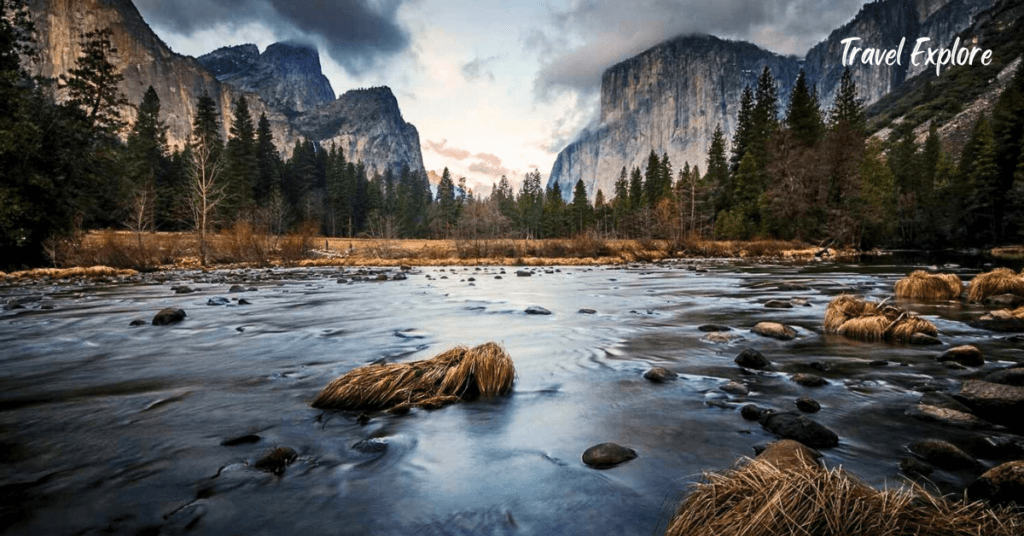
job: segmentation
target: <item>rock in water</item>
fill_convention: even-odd
[[[942,344],[941,340],[935,337],[928,335],[924,333],[914,333],[911,337],[909,341],[910,345],[938,345]]]
[[[526,314],[531,315],[548,315],[552,314],[551,311],[539,306],[529,306],[525,311]]]
[[[184,310],[179,308],[165,308],[158,312],[154,317],[152,321],[153,325],[161,326],[168,325],[180,322],[187,316]]]
[[[643,376],[644,378],[655,383],[663,383],[667,381],[674,380],[677,378],[677,374],[663,367],[655,367],[645,372]]]
[[[970,469],[979,465],[978,461],[954,445],[946,441],[934,439],[929,439],[913,443],[908,447],[910,451],[925,461],[937,467],[949,470]]]
[[[633,459],[637,457],[637,453],[633,449],[609,442],[596,445],[589,448],[583,453],[582,458],[583,462],[587,465],[599,469],[603,469],[612,467]]]
[[[798,441],[809,447],[818,448],[831,448],[838,445],[838,436],[832,431],[818,423],[802,415],[793,412],[770,413],[761,419],[762,426],[768,431],[785,439],[790,439]]]
[[[733,395],[740,396],[745,396],[749,394],[749,388],[745,385],[739,382],[735,381],[731,381],[719,388],[724,392]]]
[[[747,404],[742,407],[740,412],[742,417],[746,420],[755,421],[759,420],[772,411],[761,407],[760,407],[755,404]]]
[[[940,362],[955,362],[965,366],[974,367],[978,367],[984,365],[985,361],[981,351],[976,347],[972,345],[963,345],[948,350],[939,355],[936,359]]]
[[[745,349],[735,358],[735,362],[742,367],[758,370],[764,370],[770,368],[771,364],[760,352],[752,349]]]
[[[967,488],[967,496],[973,500],[983,499],[995,504],[1006,505],[1014,503],[1019,507],[1024,507],[1024,461],[1019,460],[1005,463],[993,468],[986,472]]]
[[[807,396],[801,397],[796,400],[796,405],[799,410],[806,413],[815,413],[821,410],[821,404]]]
[[[985,376],[984,380],[989,382],[1016,386],[1020,387],[1024,387],[1024,366],[1018,366],[997,370]]]
[[[731,331],[730,327],[722,325],[708,324],[698,326],[698,330],[704,332],[722,332]]]
[[[787,309],[793,308],[792,302],[781,300],[770,300],[764,304],[764,308]]]
[[[587,314],[589,315],[596,314],[597,311],[593,309],[587,308],[582,308],[578,310],[579,315],[580,314]]]
[[[957,400],[971,408],[978,416],[994,422],[1022,428],[1021,414],[1024,414],[1024,387],[1020,387],[993,383],[980,380],[969,380],[963,383],[960,393],[956,395]]]
[[[985,421],[971,414],[953,409],[938,407],[925,404],[917,404],[906,411],[906,415],[928,422],[936,422],[964,428],[981,428],[990,427],[991,425]]]
[[[828,381],[815,374],[803,373],[798,373],[791,376],[794,382],[806,387],[820,387],[828,384]]]
[[[755,334],[780,340],[791,340],[795,338],[797,334],[793,328],[779,323],[771,322],[760,322],[753,327],[750,331]]]
[[[532,272],[525,270],[517,270],[515,274],[519,277],[530,277],[532,276]]]
[[[225,297],[215,297],[208,299],[207,306],[219,306],[226,305],[230,304],[230,300]]]

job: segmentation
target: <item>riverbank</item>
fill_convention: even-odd
[[[689,239],[675,241],[648,239],[614,239],[588,235],[566,239],[444,239],[329,238],[306,234],[275,236],[256,234],[242,227],[207,237],[205,268],[349,266],[574,266],[621,265],[636,262],[655,262],[670,258],[733,258],[775,261],[813,261],[857,258],[862,252],[847,248],[824,248],[797,241],[762,240],[732,241]],[[109,230],[89,232],[77,240],[58,244],[48,252],[56,268],[75,269],[102,267],[118,270],[151,271],[203,267],[200,244],[196,235],[189,233],[136,233]],[[52,271],[22,270],[0,275],[9,277],[54,276]],[[94,275],[111,275],[99,269],[93,269]],[[76,273],[70,276],[90,275],[86,273]]]

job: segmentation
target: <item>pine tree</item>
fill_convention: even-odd
[[[126,145],[127,165],[131,190],[126,199],[129,204],[129,220],[136,230],[154,229],[158,213],[167,214],[169,208],[162,201],[159,193],[163,192],[165,200],[173,198],[172,192],[166,192],[165,175],[167,164],[167,142],[166,138],[167,126],[159,119],[161,104],[154,87],[149,86],[139,106],[136,120],[128,136]]]
[[[586,188],[581,178],[575,185],[572,199],[571,208],[573,231],[577,233],[581,233],[587,229],[591,222],[592,218],[592,208],[589,203],[587,197]]]
[[[649,154],[646,168],[644,178],[641,206],[645,208],[653,208],[660,198],[662,191],[662,179],[663,175],[660,159],[652,149]]]
[[[843,73],[840,84],[829,118],[831,128],[836,129],[840,124],[857,133],[863,133],[865,126],[865,121],[862,100],[858,98],[858,91],[850,70],[846,68]]]
[[[256,181],[253,187],[253,195],[255,203],[260,206],[266,206],[268,201],[276,191],[279,195],[281,190],[280,177],[281,159],[273,141],[273,136],[269,121],[265,114],[261,114],[258,122],[256,138],[256,154],[257,174]]]
[[[435,202],[438,210],[438,219],[435,230],[441,233],[445,237],[449,236],[453,228],[457,221],[458,212],[455,186],[447,166],[443,171],[442,176],[437,188],[437,193]]]
[[[731,208],[732,204],[732,185],[726,156],[724,135],[720,125],[717,125],[710,144],[708,158],[706,166],[707,170],[705,178],[714,192],[713,213]]]
[[[205,90],[203,94],[198,100],[192,126],[192,143],[203,145],[210,153],[210,157],[213,162],[218,162],[223,148],[223,142],[221,132],[220,116],[216,104]]]
[[[543,238],[552,238],[564,236],[565,231],[565,202],[558,182],[554,182],[548,188],[544,197],[543,214]]]
[[[111,134],[117,134],[123,130],[125,123],[121,115],[121,110],[130,104],[118,88],[124,77],[110,61],[110,57],[117,52],[111,41],[113,34],[111,28],[92,30],[81,36],[82,55],[77,59],[75,65],[63,79],[62,88],[67,91],[68,102],[81,108],[86,113],[89,122],[96,131]]]
[[[741,97],[740,108],[737,117],[737,126],[734,132],[730,160],[730,175],[735,175],[739,168],[740,162],[750,148],[754,135],[753,113],[754,103],[753,92],[749,86],[744,88]]]
[[[960,174],[970,190],[967,196],[966,219],[968,232],[976,244],[992,244],[1001,236],[999,213],[1001,191],[996,146],[989,120],[984,114],[976,123],[971,136],[964,148],[960,163]]]
[[[233,213],[252,207],[254,203],[253,189],[258,181],[259,167],[257,158],[256,135],[254,124],[245,98],[241,97],[235,102],[229,140],[226,149],[226,160],[225,177],[227,181],[230,204],[229,210]]]
[[[752,151],[759,168],[762,172],[768,164],[768,144],[772,134],[779,128],[777,89],[769,68],[765,66],[758,80],[758,84],[755,93],[755,101],[751,116],[751,121],[753,133],[750,146],[748,150]]]
[[[644,188],[643,179],[639,167],[634,167],[633,171],[631,172],[629,184],[629,197],[630,211],[634,213],[638,211],[643,205],[643,196]]]
[[[813,145],[819,141],[823,133],[823,123],[815,92],[808,88],[805,72],[801,68],[791,93],[785,121],[786,126],[800,142],[808,146]]]

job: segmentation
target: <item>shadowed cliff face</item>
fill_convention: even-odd
[[[908,69],[909,54],[917,37],[930,37],[932,46],[947,46],[957,33],[969,27],[975,15],[994,4],[994,0],[886,0],[865,5],[857,16],[810,50],[804,60],[780,56],[748,43],[727,41],[705,36],[678,37],[608,69],[602,77],[600,122],[559,153],[547,184],[559,183],[562,192],[571,193],[576,182],[582,179],[592,200],[599,187],[609,199],[622,167],[644,169],[649,152],[667,153],[676,170],[685,162],[705,167],[710,140],[716,126],[720,124],[728,140],[733,136],[742,88],[756,85],[756,77],[767,64],[777,82],[781,115],[800,67],[806,68],[809,81],[817,85],[824,110],[831,106],[843,72],[841,39],[860,36],[861,47],[896,48],[904,36],[908,41],[903,66],[853,66],[853,75],[865,104],[871,104],[925,68],[921,66]]]
[[[287,113],[303,112],[334,100],[334,92],[328,80],[322,73],[318,53],[315,48],[293,43],[274,43],[260,55],[255,45],[244,45],[222,48],[198,58],[199,62],[214,74],[219,80],[244,91],[258,93],[266,103]]]
[[[336,101],[329,83],[320,71],[319,58],[315,50],[291,44],[272,45],[261,55],[253,44],[222,49],[204,57],[204,61],[174,53],[148,26],[130,0],[30,0],[30,9],[35,20],[39,57],[33,68],[34,73],[55,78],[72,68],[81,51],[80,36],[94,29],[110,28],[116,53],[110,59],[125,77],[120,89],[136,106],[151,84],[161,100],[161,117],[168,127],[168,142],[172,147],[181,148],[188,140],[198,98],[206,91],[217,104],[222,117],[223,135],[227,140],[232,106],[236,99],[245,97],[255,120],[264,112],[270,121],[276,146],[287,157],[298,139],[305,138],[328,144],[334,139],[346,139],[345,157],[353,161],[362,160],[371,172],[391,169],[397,173],[404,165],[415,171],[424,171],[416,128],[403,121],[396,101],[388,88],[378,90],[389,94],[391,106],[379,108],[377,114],[348,112],[345,105],[349,100]],[[338,130],[303,127],[310,123],[320,125],[336,125]],[[128,109],[123,112],[130,121],[134,121],[135,110]],[[362,148],[388,146],[392,152]],[[365,133],[374,133],[374,140],[359,138]]]

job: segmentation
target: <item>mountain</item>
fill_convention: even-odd
[[[754,86],[761,69],[768,65],[776,81],[783,110],[799,68],[805,68],[809,81],[816,84],[824,109],[832,103],[842,74],[842,39],[860,36],[864,47],[895,48],[903,37],[908,37],[908,55],[917,37],[933,37],[932,43],[949,43],[957,33],[969,27],[976,15],[996,0],[882,0],[865,5],[853,20],[832,32],[828,38],[811,49],[804,59],[779,55],[748,43],[703,36],[677,37],[607,69],[602,78],[599,123],[583,132],[556,157],[547,185],[558,183],[563,193],[571,192],[576,182],[582,179],[592,200],[599,187],[608,198],[623,167],[644,169],[649,152],[666,153],[676,170],[686,162],[704,167],[711,137],[717,124],[730,140],[734,132],[741,92],[745,86]],[[909,75],[906,62],[900,67],[854,65],[852,70],[861,95],[869,105],[903,84]]]
[[[251,44],[222,48],[198,58],[199,62],[220,80],[246,92],[258,93],[266,104],[290,114],[307,111],[335,100],[335,95],[328,79],[322,73],[317,49],[298,43],[276,43],[269,46],[261,55],[257,47]]]
[[[215,51],[199,60],[173,52],[150,28],[130,0],[29,0],[29,7],[36,25],[38,56],[32,67],[35,74],[56,78],[72,68],[81,51],[80,36],[95,29],[110,28],[116,53],[109,59],[125,77],[120,89],[132,104],[137,104],[151,84],[161,99],[161,117],[168,126],[168,142],[179,149],[187,143],[197,100],[205,91],[216,101],[227,140],[233,102],[246,97],[254,119],[264,112],[270,121],[276,146],[287,157],[301,137],[322,144],[342,141],[347,160],[363,161],[370,173],[399,172],[404,166],[416,172],[424,172],[417,130],[403,120],[396,100],[388,88],[377,88],[371,104],[363,95],[365,90],[350,91],[335,101],[333,90],[321,71],[317,51],[297,43],[280,43],[269,46],[261,55],[253,44]],[[134,121],[134,109],[125,109],[125,116]]]

